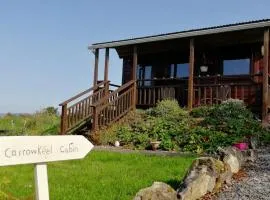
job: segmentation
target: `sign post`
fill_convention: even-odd
[[[81,159],[85,157],[93,148],[93,144],[86,139],[85,137],[81,136],[0,136],[0,166],[4,166],[24,164],[35,164],[35,180],[36,200],[49,200],[49,191],[47,171],[47,162],[61,161],[66,160]]]
[[[36,164],[35,167],[35,186],[36,196],[36,200],[49,200],[49,190],[48,183],[47,168],[47,164],[43,163],[41,164]]]

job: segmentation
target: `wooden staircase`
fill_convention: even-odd
[[[61,119],[61,134],[65,134],[72,133],[79,130],[83,130],[86,132],[91,132],[99,130],[100,128],[108,126],[117,121],[126,115],[130,111],[135,108],[135,99],[136,85],[135,81],[131,81],[121,86],[116,85],[112,84],[108,81],[103,81],[91,88],[84,91],[60,104],[62,108]],[[117,88],[114,90],[110,89],[110,87]]]

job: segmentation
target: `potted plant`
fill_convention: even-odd
[[[155,151],[159,148],[161,141],[153,140],[151,141],[150,142],[152,149],[153,150]]]
[[[249,145],[248,144],[248,143],[245,138],[240,138],[236,139],[233,145],[233,147],[234,147],[240,150],[241,151],[247,150]]]
[[[153,139],[151,139],[150,144],[152,148],[152,150],[156,151],[159,147],[161,142],[161,141],[158,140],[158,136],[155,132],[153,135]]]

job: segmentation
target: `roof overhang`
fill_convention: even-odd
[[[199,29],[195,29],[186,31],[170,33],[165,34],[142,37],[141,37],[130,39],[129,39],[99,43],[96,43],[89,46],[88,49],[91,50],[106,48],[116,48],[118,47],[139,44],[153,42],[169,40],[183,38],[195,37],[199,36],[215,34],[222,33],[247,30],[259,28],[270,27],[270,19],[263,19],[265,20],[261,20],[241,23],[225,25]]]

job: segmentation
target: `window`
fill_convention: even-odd
[[[176,75],[176,77],[181,78],[190,76],[189,75],[189,63],[186,63],[182,64],[177,64]]]
[[[223,63],[223,75],[242,75],[249,74],[250,72],[250,59],[240,59],[236,60],[224,60]]]
[[[137,70],[137,78],[138,80],[151,79],[152,77],[152,66],[148,65],[150,66],[144,66],[138,65]],[[149,80],[147,81],[139,81],[139,86],[149,86],[151,85],[151,81]]]
[[[152,77],[152,66],[145,66],[144,69],[145,70],[144,73],[144,79],[151,79]],[[144,81],[144,86],[150,86],[151,85],[151,81]]]

